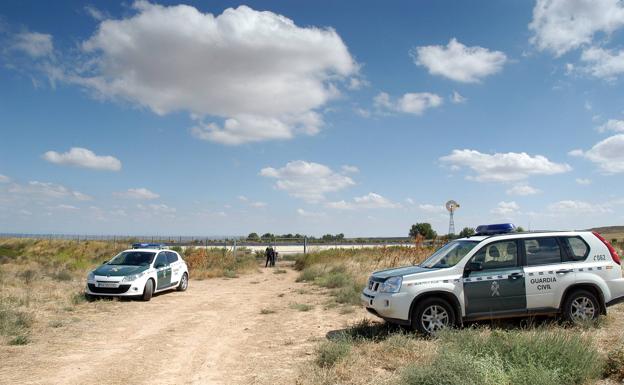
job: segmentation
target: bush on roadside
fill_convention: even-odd
[[[9,344],[17,344],[19,345],[27,343],[28,339],[27,336],[32,323],[31,317],[26,313],[17,309],[6,302],[0,302],[0,335],[10,338]],[[19,342],[27,341],[24,343],[19,343]]]
[[[612,350],[607,353],[607,358],[605,366],[604,376],[614,380],[620,382],[624,381],[624,344],[619,344],[621,345]]]
[[[318,366],[325,368],[334,366],[338,362],[346,357],[349,353],[351,349],[351,342],[347,339],[341,339],[337,341],[326,341],[320,344],[317,348],[317,355],[316,362]]]
[[[405,370],[403,377],[406,384],[502,384],[517,385],[532,384],[557,385],[582,384],[599,377],[602,371],[602,360],[597,358],[599,354],[590,341],[580,336],[561,329],[544,329],[483,332],[479,330],[468,329],[459,331],[451,331],[441,334],[439,341],[442,345],[439,355],[430,365],[412,366]]]

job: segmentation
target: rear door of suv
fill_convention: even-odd
[[[569,256],[570,242],[578,248],[582,247],[577,241],[582,239],[569,240],[570,237],[552,236],[543,236],[541,237],[528,237],[520,240],[520,250],[523,256],[527,299],[527,307],[529,311],[537,312],[541,311],[548,312],[553,311],[559,307],[562,296],[566,289],[576,282],[576,270],[579,264]]]

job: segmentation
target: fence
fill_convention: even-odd
[[[417,243],[412,239],[407,237],[369,238],[354,238],[324,239],[308,237],[290,238],[270,238],[255,240],[249,240],[244,237],[225,237],[175,236],[149,235],[107,235],[51,234],[32,234],[0,233],[0,238],[21,238],[51,240],[68,240],[77,242],[92,241],[109,241],[122,244],[126,243],[130,246],[133,243],[147,242],[152,243],[162,243],[169,246],[219,248],[236,253],[237,249],[244,248],[254,251],[264,251],[266,247],[272,246],[281,255],[294,254],[299,254],[329,249],[351,249],[400,246],[409,247],[420,246],[425,247],[440,246],[446,242],[438,240],[427,240]]]

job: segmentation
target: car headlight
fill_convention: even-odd
[[[122,280],[122,282],[132,282],[138,279],[144,275],[146,273],[144,272],[141,273],[127,276],[125,276]]]
[[[95,280],[95,275],[93,271],[92,271],[88,274],[87,279],[88,281],[92,281]]]
[[[380,292],[385,293],[395,293],[399,291],[401,287],[402,283],[402,279],[401,275],[396,277],[392,277],[383,282],[380,289]]]

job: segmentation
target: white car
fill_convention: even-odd
[[[189,275],[186,263],[176,251],[163,249],[163,245],[155,244],[133,244],[134,249],[125,250],[88,274],[85,292],[87,299],[102,296],[137,297],[149,302],[154,293],[175,289],[179,291],[184,291],[188,288],[189,280]]]
[[[537,315],[560,315],[569,322],[578,323],[596,318],[601,314],[606,314],[607,307],[624,301],[624,282],[620,258],[611,244],[597,233],[586,231],[544,232],[516,232],[512,223],[477,227],[477,235],[452,241],[440,249],[419,265],[374,272],[361,296],[362,303],[368,311],[392,323],[407,325],[425,334],[431,334],[450,326],[461,325],[463,321]]]

